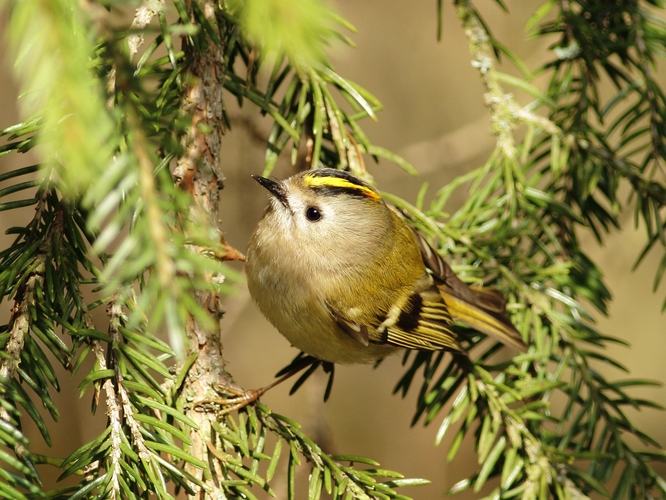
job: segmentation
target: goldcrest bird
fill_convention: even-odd
[[[418,234],[413,231],[402,218],[387,206],[377,190],[349,173],[332,169],[320,169],[302,172],[282,181],[253,176],[270,194],[270,202],[249,243],[247,254],[246,269],[249,291],[263,314],[293,346],[322,361],[345,364],[374,362],[403,348],[465,352],[451,326],[454,321],[459,321],[508,345],[525,350],[523,340],[506,315],[504,298],[497,290],[467,286]]]

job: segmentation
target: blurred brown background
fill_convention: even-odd
[[[367,165],[382,190],[394,192],[412,202],[423,181],[430,182],[432,192],[458,175],[483,163],[494,145],[477,71],[471,66],[466,41],[450,4],[445,2],[442,42],[436,42],[436,2],[407,2],[399,0],[337,0],[336,7],[358,30],[355,50],[337,44],[330,55],[336,71],[374,93],[384,105],[378,123],[364,122],[365,131],[373,142],[405,156],[422,174],[413,179],[388,162]],[[426,477],[433,482],[429,486],[404,490],[418,499],[441,499],[446,489],[474,470],[476,455],[465,444],[453,463],[446,463],[449,440],[435,448],[434,439],[440,419],[428,427],[409,425],[414,409],[414,399],[390,395],[403,370],[398,357],[386,360],[377,371],[367,366],[338,367],[331,400],[322,404],[324,378],[311,379],[293,396],[288,396],[289,383],[270,391],[262,400],[274,410],[299,421],[333,452],[373,457],[385,468],[400,471],[408,477]],[[605,274],[614,298],[608,318],[598,317],[601,330],[631,342],[632,348],[611,346],[608,353],[629,367],[632,377],[666,381],[666,335],[660,310],[665,290],[652,294],[652,279],[660,257],[656,251],[633,274],[630,270],[643,243],[643,232],[633,230],[633,213],[623,214],[624,232],[610,235],[602,248],[588,235],[588,248]],[[266,137],[270,124],[257,118],[254,106],[238,109],[230,98],[226,102],[236,127],[227,135],[222,169],[227,177],[220,216],[221,226],[231,244],[243,250],[266,203],[266,193],[248,176],[263,169],[263,149],[255,134]],[[297,354],[257,311],[243,285],[238,286],[238,294],[227,301],[228,313],[223,321],[225,355],[229,370],[243,387],[260,387],[272,380],[274,374]],[[48,452],[62,457],[95,435],[105,424],[102,410],[93,421],[89,418],[90,394],[78,399],[77,383],[64,373],[59,377],[63,388],[55,400],[62,412],[59,423],[53,425],[54,447]],[[527,41],[523,26],[542,0],[507,1],[510,15],[503,13],[492,0],[477,2],[495,36],[519,55],[531,69],[539,65],[551,40]],[[11,76],[11,61],[4,56],[0,70],[0,129],[17,122],[16,86]],[[663,443],[666,439],[663,412],[627,412],[636,425]],[[0,172],[33,162],[25,157],[0,157]],[[645,389],[633,393],[666,404],[666,389]],[[14,214],[0,213],[0,229],[21,223]],[[48,450],[32,427],[27,428],[37,453]],[[613,380],[623,375],[610,367],[598,367]],[[275,171],[277,177],[290,173],[286,162]],[[467,492],[456,496],[461,499],[480,496]],[[2,319],[6,318],[9,304],[3,303]],[[11,241],[3,235],[2,249]],[[507,64],[501,70],[515,73]],[[453,199],[449,211],[461,200]]]

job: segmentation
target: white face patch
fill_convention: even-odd
[[[291,213],[293,227],[297,228],[302,235],[320,235],[329,237],[335,234],[330,232],[334,230],[336,222],[339,220],[339,215],[336,210],[335,204],[330,200],[324,197],[315,201],[312,196],[308,196],[297,190],[290,191],[288,200]]]
[[[274,197],[271,197],[270,200],[271,207],[273,211],[273,218],[274,222],[278,225],[280,231],[289,231],[292,226],[294,222],[292,213],[289,208],[285,207],[279,200]]]

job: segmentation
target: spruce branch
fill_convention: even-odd
[[[32,0],[25,2],[8,2],[11,17],[8,34],[12,49],[23,54],[15,70],[31,98],[21,100],[24,116],[39,118],[42,157],[46,165],[56,168],[65,181],[65,185],[73,192],[86,187],[102,172],[111,155],[112,122],[104,105],[98,80],[90,78],[89,62],[94,53],[90,35],[93,28],[93,21],[89,11],[83,8],[72,9],[68,1],[58,0],[45,4],[39,1]],[[56,46],[63,50],[52,50]]]
[[[37,288],[43,287],[45,255],[36,255],[34,261],[28,268],[28,276],[22,291],[17,299],[17,302],[12,310],[12,316],[10,320],[12,327],[5,345],[4,351],[7,355],[0,363],[0,377],[4,379],[14,377],[19,368],[26,335],[27,335],[30,329],[30,306],[35,303]]]
[[[406,498],[395,491],[397,487],[428,484],[427,480],[405,478],[397,472],[381,469],[376,461],[359,456],[345,455],[330,455],[323,452],[320,447],[301,431],[299,424],[284,416],[273,413],[261,403],[247,407],[235,417],[226,413],[214,426],[222,438],[225,446],[217,449],[211,446],[210,451],[220,470],[220,483],[228,496],[248,495],[247,484],[252,484],[264,489],[269,495],[275,495],[270,483],[283,454],[287,454],[287,497],[296,498],[296,472],[305,465],[300,458],[305,459],[311,468],[308,485],[308,498],[314,499],[328,493],[333,499],[349,498],[373,499],[378,498]],[[257,473],[262,463],[268,463],[264,479]],[[268,433],[275,435],[278,439],[270,450]],[[214,403],[206,410],[212,415],[217,414]],[[247,469],[243,463],[249,460],[252,465]]]
[[[37,195],[0,203],[3,212],[34,205],[35,217],[0,254],[0,290],[15,306],[0,335],[0,444],[11,452],[0,455],[0,494],[14,499],[42,495],[36,463],[59,467],[63,475],[79,477],[77,485],[48,494],[78,498],[171,498],[170,482],[191,497],[253,498],[252,488],[273,492],[278,465],[284,466],[290,498],[298,492],[296,471],[309,471],[307,498],[402,498],[395,488],[425,481],[405,479],[364,457],[326,455],[295,423],[258,404],[231,416],[213,403],[217,387],[234,387],[221,353],[219,299],[235,276],[222,262],[243,257],[226,243],[218,227],[222,146],[222,137],[228,125],[223,99],[229,95],[274,119],[266,141],[265,176],[291,147],[290,162],[300,168],[325,166],[345,168],[369,180],[364,155],[388,158],[410,173],[414,170],[405,160],[370,142],[361,127],[363,118],[375,119],[381,104],[364,89],[340,75],[325,58],[323,44],[333,40],[351,43],[343,31],[354,27],[319,4],[294,3],[296,28],[283,17],[263,34],[261,20],[282,3],[272,0],[266,12],[257,11],[258,2],[173,1],[178,18],[168,22],[164,0],[143,1],[128,31],[117,31],[98,2],[66,3],[10,2],[14,46],[28,54],[18,72],[23,89],[39,88],[41,103],[27,121],[0,132],[7,140],[0,155],[25,152],[41,141],[44,153],[41,179],[24,180],[39,169],[33,165],[0,175],[0,197],[37,190]],[[561,38],[541,72],[551,77],[546,90],[533,85],[531,71],[495,39],[470,0],[455,3],[484,91],[497,147],[484,165],[439,190],[428,207],[425,187],[414,204],[386,195],[449,260],[465,281],[505,291],[513,321],[530,341],[529,351],[511,358],[475,331],[458,328],[472,359],[460,361],[442,353],[413,353],[405,359],[406,372],[395,390],[419,389],[414,421],[439,422],[437,441],[454,434],[448,457],[456,457],[466,436],[473,434],[479,463],[476,473],[453,488],[480,490],[495,476],[494,498],[585,498],[593,491],[618,498],[647,498],[666,493],[666,484],[653,465],[664,460],[662,448],[629,420],[624,408],[655,408],[657,404],[632,396],[633,388],[653,384],[643,380],[609,380],[596,370],[597,362],[623,368],[599,349],[615,341],[595,329],[594,311],[605,313],[610,297],[599,268],[581,248],[579,235],[592,231],[600,241],[621,222],[621,208],[633,205],[648,234],[641,258],[664,241],[662,213],[666,197],[663,182],[665,100],[652,66],[663,53],[665,26],[642,2],[547,2],[528,23],[536,36],[555,33]],[[109,426],[65,459],[34,455],[21,431],[23,418],[32,418],[48,443],[48,430],[30,390],[56,419],[59,413],[48,392],[58,385],[52,360],[76,374],[91,352],[94,364],[79,389],[93,388],[93,410],[104,389]],[[453,191],[470,187],[464,206],[447,216],[443,210]],[[525,76],[520,80],[497,70],[498,54],[506,55]],[[90,309],[106,305],[110,325],[104,334],[92,321]],[[513,86],[535,100],[525,106],[505,90]],[[604,101],[598,84],[606,78],[617,92]],[[88,304],[83,289],[96,286],[102,297]],[[632,193],[629,201],[619,200],[619,188],[626,180]],[[39,24],[50,45],[27,28]],[[657,287],[666,268],[664,256],[654,279]],[[158,337],[162,327],[170,332],[170,346]],[[91,247],[101,260],[99,266],[91,262]],[[176,36],[182,36],[183,50],[177,52]],[[158,30],[148,27],[157,16]]]
[[[472,65],[479,70],[479,74],[486,91],[484,99],[491,113],[491,130],[497,138],[497,145],[501,156],[493,161],[506,163],[507,175],[513,175],[516,179],[507,179],[506,183],[513,188],[515,182],[515,192],[509,191],[507,201],[511,203],[520,198],[526,186],[519,163],[525,163],[525,158],[520,156],[514,138],[515,129],[520,125],[527,125],[530,142],[535,133],[546,132],[554,143],[559,145],[565,138],[561,129],[552,121],[536,114],[526,106],[520,106],[511,94],[506,92],[501,85],[503,81],[516,82],[516,80],[498,72],[495,67],[491,35],[484,26],[471,2],[467,1],[456,1],[457,14],[468,40],[469,49],[472,56]],[[537,103],[531,107],[552,101],[535,89],[529,89],[529,83],[519,81],[523,89],[527,88],[538,97]],[[560,161],[560,157],[566,158],[566,154],[559,155],[559,146],[552,156]],[[557,165],[553,165],[554,170],[560,169]]]
[[[576,178],[585,172],[580,153],[597,147],[587,138],[605,135],[602,129],[586,136],[595,127],[582,112],[573,128],[559,101],[568,102],[561,83],[553,84],[540,103],[549,103],[551,129],[528,122],[528,136],[515,146],[515,110],[502,92],[491,58],[491,36],[470,2],[457,2],[458,13],[470,41],[471,53],[490,98],[485,98],[494,123],[499,145],[485,166],[462,177],[440,191],[429,209],[391,198],[421,230],[437,240],[443,250],[459,259],[453,266],[471,283],[485,276],[498,276],[483,282],[512,289],[517,302],[509,305],[515,324],[531,332],[530,350],[510,361],[489,364],[495,345],[474,356],[480,347],[478,335],[469,338],[473,364],[464,369],[453,361],[436,377],[442,358],[417,355],[396,389],[406,393],[418,369],[423,365],[424,379],[414,420],[425,414],[426,424],[434,419],[448,400],[453,405],[440,426],[439,440],[453,424],[462,420],[448,457],[452,458],[473,421],[481,421],[476,438],[479,472],[454,487],[455,492],[473,486],[476,492],[492,474],[500,476],[500,485],[490,496],[534,498],[550,494],[559,498],[584,498],[591,489],[608,496],[606,485],[617,467],[623,467],[622,480],[613,493],[617,497],[641,497],[665,491],[649,460],[638,460],[640,451],[627,443],[631,434],[650,446],[660,445],[632,425],[621,409],[624,405],[656,407],[651,403],[633,397],[621,388],[633,386],[633,381],[609,382],[592,366],[596,360],[624,368],[604,354],[581,346],[583,342],[601,347],[614,340],[594,330],[591,313],[581,305],[582,298],[604,313],[610,296],[593,262],[580,249],[574,227],[596,230],[591,217],[614,222],[613,216],[588,203],[595,189],[580,193]],[[581,86],[594,110],[602,107],[596,100],[596,75],[590,49],[584,49],[587,88]],[[450,217],[442,217],[442,208],[453,190],[472,182],[466,203]],[[568,2],[567,36],[573,36],[585,11],[570,11]],[[595,185],[615,204],[616,179]],[[628,165],[632,160],[616,151],[607,155],[611,165]],[[550,407],[552,397],[559,392],[568,399],[563,409]],[[648,186],[637,167],[632,184],[640,190]],[[610,8],[599,10],[599,17],[625,22],[626,16],[611,17]],[[529,433],[520,440],[514,413]],[[577,64],[576,54],[560,59],[559,65]],[[551,420],[558,425],[552,434],[545,424]],[[535,188],[547,178],[549,185],[542,191]],[[581,97],[569,106],[580,109]],[[510,258],[503,248],[510,244],[512,249]],[[592,460],[588,470],[580,460]],[[539,453],[529,443],[538,443]],[[650,456],[659,461],[660,452]],[[600,149],[612,150],[606,143]]]
[[[199,222],[212,229],[217,227],[217,216],[219,209],[219,190],[225,178],[219,169],[222,135],[226,132],[221,76],[225,74],[225,47],[201,37],[197,39],[184,39],[184,49],[189,62],[186,84],[181,97],[181,107],[190,117],[191,123],[181,140],[184,152],[178,161],[174,173],[176,185],[190,193],[194,201],[189,217],[195,223]],[[225,368],[220,337],[219,322],[222,312],[219,300],[215,293],[198,292],[195,300],[215,318],[214,324],[208,327],[194,320],[187,323],[188,353],[196,356],[189,367],[181,390],[190,402],[211,399],[216,384],[233,383]],[[204,463],[212,463],[210,456],[211,450],[225,446],[209,415],[189,405],[184,414],[196,424],[196,430],[191,433],[190,452]],[[188,466],[188,473],[200,480],[200,486],[192,485],[191,499],[204,492],[214,498],[224,496],[219,481],[223,475],[219,465],[206,470]],[[205,23],[222,36],[226,28],[225,24],[219,25],[215,15],[216,4],[207,0],[196,6],[192,3],[188,14],[194,23]],[[213,279],[210,273],[206,279]],[[198,251],[194,246],[190,251]]]
[[[164,10],[165,4],[165,0],[144,0],[141,5],[136,10],[134,18],[131,24],[131,29],[140,30],[148,26],[154,17]],[[129,59],[132,59],[134,55],[138,52],[139,48],[144,42],[144,36],[140,33],[128,36],[127,41],[129,53],[128,52]]]
[[[110,485],[111,498],[116,498],[120,492],[120,486],[118,476],[120,472],[121,443],[122,427],[121,407],[118,403],[115,389],[110,379],[106,379],[102,385],[102,388],[106,395],[107,414],[110,428],[110,440],[109,469],[111,470]],[[101,371],[107,369],[105,356],[102,346],[97,340],[92,341],[92,350]],[[100,467],[95,467],[96,470]]]

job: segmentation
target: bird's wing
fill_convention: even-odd
[[[370,344],[390,345],[410,349],[463,351],[450,327],[452,320],[445,303],[432,279],[429,275],[425,275],[414,288],[399,296],[389,310],[371,318],[362,318],[355,314],[358,309],[342,310],[327,303],[327,308],[341,330],[351,337],[366,346]]]
[[[342,331],[365,346],[368,346],[370,341],[369,334],[369,330],[367,326],[354,321],[338,312],[329,309],[334,319]]]
[[[452,318],[438,290],[428,275],[423,280],[428,287],[419,286],[395,303],[377,329],[382,336],[383,342],[396,346],[412,349],[439,350],[443,349],[453,351],[464,352],[451,329]]]

